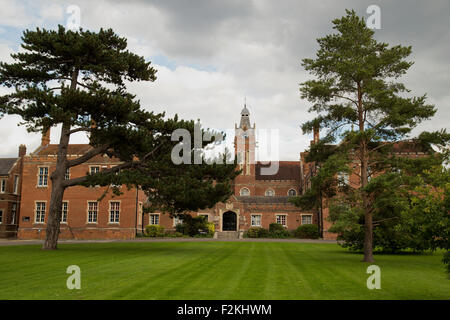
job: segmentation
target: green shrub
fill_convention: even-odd
[[[289,238],[292,236],[290,232],[283,227],[280,230],[278,227],[272,228],[272,231],[270,231],[261,227],[252,227],[248,229],[244,235],[247,238]]]
[[[182,223],[178,224],[175,227],[176,232],[183,234],[185,234],[186,230],[186,224]]]
[[[450,251],[447,250],[444,254],[443,260],[442,260],[446,268],[446,270],[449,275],[450,278]]]
[[[245,237],[250,238],[261,238],[267,236],[268,232],[267,230],[261,227],[250,227],[245,234]]]
[[[207,222],[207,226],[209,235],[213,236],[215,232],[215,224],[212,222]]]
[[[291,238],[292,236],[292,234],[287,230],[283,228],[283,230],[277,230],[269,232],[269,237],[272,238]]]
[[[149,225],[145,227],[146,233],[147,236],[152,237],[164,237],[165,232],[164,231],[164,227],[159,225]]]
[[[283,225],[276,223],[271,223],[269,226],[269,232],[281,231],[285,231],[286,229]]]
[[[207,221],[204,216],[193,217],[189,215],[184,215],[183,219],[183,223],[176,226],[176,231],[181,233],[192,237],[198,235],[208,235],[213,236],[214,232],[214,224]]]
[[[318,239],[320,236],[319,229],[318,231],[318,226],[314,224],[306,224],[298,227],[295,232],[295,236],[298,238],[305,239]]]

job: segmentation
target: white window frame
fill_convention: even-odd
[[[143,204],[144,203],[140,202],[138,204],[138,216],[139,214],[138,221],[138,225],[141,225],[142,227],[143,219]]]
[[[292,188],[288,190],[287,195],[290,196],[297,196],[297,191],[293,188]],[[294,191],[294,194],[292,195],[288,194],[292,191]]]
[[[119,200],[112,200],[110,201],[109,202],[109,209],[108,213],[109,217],[109,223],[119,224],[120,223],[121,207],[121,201]],[[113,204],[118,204],[118,210],[114,210],[114,214],[112,209],[112,207]],[[114,219],[111,219],[112,218]]]
[[[149,225],[160,225],[160,214],[158,213],[153,213],[149,214]],[[157,217],[158,223],[154,223],[153,219],[151,218],[156,217]]]
[[[207,213],[197,213],[197,216],[206,216],[207,218],[207,220],[205,221],[209,222],[209,214]]]
[[[49,169],[49,167],[47,166],[38,166],[37,181],[37,187],[48,187]],[[41,174],[41,169],[46,169],[46,173],[42,172],[44,173]],[[42,184],[41,181],[41,177],[42,175]]]
[[[339,186],[343,187],[344,186],[348,186],[350,181],[350,174],[346,172],[340,172],[338,173],[338,177],[339,181],[338,182]]]
[[[0,209],[0,225],[3,224],[3,211],[4,210]]]
[[[17,209],[17,203],[12,203],[11,208],[11,224],[14,225],[16,221]]]
[[[98,165],[91,165],[93,166],[89,166],[89,174],[92,175],[100,172],[100,166]],[[93,173],[93,171],[92,173],[93,168],[97,168],[99,170],[95,170],[97,171]]]
[[[177,217],[173,217],[173,226],[175,227],[180,224],[182,224],[182,219],[180,217],[176,216]]]
[[[287,227],[287,214],[276,214],[276,220],[275,218],[276,223],[277,223],[285,227]],[[279,222],[279,217],[281,222],[282,221],[281,217],[284,217],[285,224]]]
[[[46,211],[47,207],[46,205],[47,201],[43,201],[39,200],[37,201],[35,201],[35,211],[34,209],[35,223],[38,224],[44,224],[45,222]],[[38,204],[40,204],[39,218],[38,220]],[[42,208],[42,203],[43,205],[43,211]]]
[[[273,197],[275,196],[275,192],[274,189],[270,188],[268,188],[267,190],[266,188],[265,195],[267,197]],[[272,195],[270,195],[267,193],[272,192]]]
[[[98,222],[99,206],[99,202],[95,200],[88,200],[87,203],[86,214],[87,212],[87,223],[90,224],[97,224]],[[92,210],[90,210],[90,203],[96,203],[96,211]],[[92,211],[92,219],[90,219],[90,217],[89,212]],[[95,216],[95,222],[94,219],[93,219]],[[93,221],[90,221],[91,220]]]
[[[301,225],[305,224],[309,224],[308,223],[303,223],[303,217],[305,217],[309,216],[311,218],[311,222],[310,224],[313,224],[313,215],[311,214],[301,214]]]
[[[66,171],[64,177],[65,180],[69,180],[70,178],[70,168],[66,168]]]
[[[6,181],[8,180],[4,179],[1,179],[0,182],[0,193],[5,193],[6,191]]]
[[[13,193],[17,195],[18,194],[19,182],[19,175],[15,174],[14,177]]]
[[[262,214],[251,214],[251,227],[261,227],[262,225]],[[254,224],[254,220],[253,218],[255,217],[259,217],[259,224]]]
[[[60,223],[67,224],[68,216],[69,205],[69,201],[64,201],[62,202],[61,215],[61,219]],[[64,204],[65,206],[67,208],[64,208]]]
[[[240,189],[240,196],[250,196],[251,192],[250,194],[250,189],[246,187],[244,187]],[[248,194],[246,195],[243,194],[243,190],[246,189],[248,192]]]

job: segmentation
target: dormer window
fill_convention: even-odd
[[[240,195],[243,196],[250,196],[250,191],[249,189],[244,187],[244,189],[243,187],[240,191]]]

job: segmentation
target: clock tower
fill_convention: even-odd
[[[242,171],[241,175],[246,176],[255,176],[255,149],[256,145],[255,136],[255,124],[251,125],[249,116],[250,114],[245,104],[240,114],[241,116],[239,127],[235,123],[235,150],[239,167]]]

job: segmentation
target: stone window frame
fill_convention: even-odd
[[[67,200],[63,200],[62,202],[61,215],[61,219],[60,223],[65,224],[69,223],[68,222],[69,205],[69,201]],[[64,214],[64,203],[66,203],[66,211],[65,220],[63,220]]]
[[[14,225],[15,225],[17,217],[17,211],[18,203],[12,203],[11,206],[11,224]]]
[[[71,172],[70,167],[65,169],[67,170],[66,171],[64,175],[64,180],[69,180],[71,176]]]
[[[207,216],[207,222],[209,222],[210,216],[210,214],[208,213],[197,213],[197,216]]]
[[[96,200],[87,200],[86,203],[87,203],[86,210],[86,223],[89,224],[98,224],[99,208],[99,202]],[[89,204],[92,203],[96,203],[96,209],[95,222],[93,221],[89,221]],[[93,217],[95,216],[93,215],[92,215]]]
[[[139,214],[138,221],[138,225],[142,225],[143,223],[143,203],[144,202],[140,201],[138,203],[138,216]]]
[[[296,189],[292,188],[290,188],[287,192],[287,196],[297,196],[297,192]],[[292,195],[288,194],[291,192],[289,191],[294,191],[294,194]]]
[[[175,227],[179,224],[182,224],[182,219],[179,218],[181,217],[176,216],[178,217],[172,217],[173,223],[173,227]]]
[[[17,195],[18,193],[20,176],[17,174],[14,175],[13,190],[13,194]]]
[[[38,166],[37,175],[37,187],[40,188],[46,188],[48,187],[49,173],[49,166]],[[43,172],[42,176],[43,178],[42,180],[42,184],[40,184],[41,169],[45,169],[46,167],[47,171],[45,175]],[[44,182],[44,177],[46,177],[45,181],[45,185]]]
[[[120,224],[121,208],[122,208],[121,204],[121,200],[111,200],[109,201],[108,218],[108,223],[113,224]],[[114,213],[114,218],[113,222],[111,219],[112,207],[112,203],[117,203],[119,204],[118,211],[118,220],[117,222],[115,218],[117,217],[116,213]],[[115,211],[117,211],[116,209]]]
[[[37,224],[45,224],[45,219],[47,208],[47,201],[45,200],[37,200],[35,201],[34,214],[34,223]],[[42,204],[43,202],[44,206],[43,214],[41,212],[40,217],[41,218],[38,222],[37,217],[38,203],[41,204]],[[43,215],[43,219],[42,220],[42,215]]]
[[[275,190],[274,189],[269,187],[269,188],[266,189],[264,195],[267,197],[273,197],[277,194],[275,194]],[[268,195],[268,191],[269,193],[270,191],[274,194],[270,195]]]
[[[149,216],[149,225],[160,225],[160,213],[150,213]],[[158,222],[157,224],[153,223],[152,222],[152,216],[157,216],[158,218]]]
[[[251,214],[250,218],[252,219],[250,221],[251,227],[262,227],[262,214]],[[253,216],[259,216],[259,225],[254,225],[253,222]]]
[[[251,194],[250,189],[246,187],[242,187],[239,192],[240,196],[250,196]],[[248,192],[248,193],[247,195],[243,195],[242,192],[245,188]]]
[[[0,181],[0,193],[6,193],[6,189],[7,179],[5,178],[1,178]]]
[[[303,217],[305,216],[309,216],[311,219],[311,223],[309,224],[313,224],[313,214],[301,214],[301,225],[307,224],[309,223],[303,223]]]
[[[275,222],[285,227],[286,228],[288,227],[288,223],[287,214],[276,214],[275,217]],[[278,217],[283,217],[281,216],[285,217],[284,220],[285,220],[285,224],[283,224],[279,222],[278,221]]]

